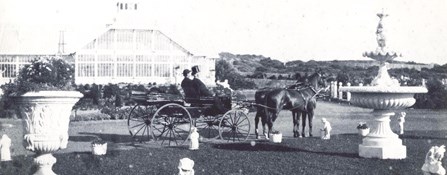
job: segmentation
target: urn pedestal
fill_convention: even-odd
[[[39,92],[29,92],[15,99],[15,103],[17,104],[17,111],[20,117],[22,118],[24,127],[24,145],[26,149],[36,153],[34,160],[34,163],[38,166],[36,174],[38,175],[43,174],[47,175],[51,174],[55,174],[52,170],[52,165],[56,162],[56,158],[51,154],[60,149],[66,149],[68,142],[68,132],[71,110],[74,105],[83,95],[76,91],[41,91]]]

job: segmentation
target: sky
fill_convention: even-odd
[[[248,54],[261,55],[282,61],[304,60],[371,60],[362,56],[362,52],[375,50],[377,46],[375,32],[379,18],[375,15],[383,10],[390,15],[384,19],[384,26],[387,39],[387,45],[390,50],[402,53],[403,57],[394,59],[400,61],[413,61],[419,63],[426,63],[447,64],[447,0],[396,0],[392,1],[382,0],[375,1],[365,0],[140,0],[139,10],[141,14],[135,19],[161,31],[185,48],[195,54],[215,57],[221,52],[229,52],[235,54]],[[116,14],[116,0],[41,0],[37,1],[21,0],[0,0],[0,25],[11,23],[18,25],[52,26],[69,30],[73,28],[79,29],[81,36],[85,31],[103,29],[106,23],[111,23]]]

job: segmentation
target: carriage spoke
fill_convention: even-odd
[[[144,122],[144,118],[130,118],[131,121],[140,122]]]
[[[136,131],[133,135],[135,136],[142,130],[140,129],[146,128],[146,125],[143,126]]]
[[[244,119],[237,123],[237,125],[241,124],[243,121],[248,120],[248,118],[244,118]]]
[[[250,124],[244,124],[242,125],[236,125],[239,127],[248,126]]]
[[[177,133],[177,135],[178,135],[180,139],[182,139],[180,135],[179,134],[174,131],[176,130],[173,130],[174,138],[174,140],[177,146],[179,145],[177,141],[177,139],[175,139]]]
[[[135,128],[140,126],[145,125],[145,123],[141,123],[130,127],[131,128]]]

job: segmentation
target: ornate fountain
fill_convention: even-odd
[[[390,123],[390,117],[395,114],[393,110],[406,108],[412,106],[416,101],[414,98],[414,94],[419,93],[427,93],[427,89],[424,87],[417,87],[401,86],[397,80],[390,77],[387,70],[387,62],[391,61],[395,58],[402,55],[392,51],[390,51],[386,46],[386,38],[384,34],[384,30],[382,20],[389,15],[383,12],[376,15],[380,18],[377,28],[376,35],[378,46],[375,51],[365,52],[363,56],[371,58],[380,62],[378,74],[373,80],[370,86],[359,86],[343,87],[339,89],[342,91],[351,93],[351,103],[357,106],[367,108],[374,109],[372,115],[374,118],[371,128],[371,132],[362,140],[362,144],[359,145],[359,156],[366,158],[393,159],[402,159],[406,158],[406,146],[402,145],[402,140],[391,130]]]

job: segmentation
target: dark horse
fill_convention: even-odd
[[[265,106],[265,115],[260,117],[264,117],[263,120],[268,126],[269,131],[268,135],[272,130],[274,121],[275,121],[279,113],[282,109],[286,109],[292,111],[294,128],[293,127],[294,137],[299,137],[299,114],[302,113],[303,125],[303,131],[302,136],[305,136],[304,132],[306,123],[306,117],[308,118],[309,124],[309,135],[312,136],[312,121],[314,113],[314,109],[316,108],[316,97],[320,91],[319,84],[323,84],[325,86],[325,81],[321,78],[321,74],[317,72],[310,76],[304,88],[294,89],[275,89],[266,93],[264,102]]]
[[[257,139],[259,139],[258,129],[258,125],[260,118],[262,121],[263,133],[265,136],[265,128],[266,120],[265,122],[266,116],[266,115],[264,107],[259,105],[256,105],[257,111],[256,110],[255,121],[255,134]],[[265,95],[273,90],[275,90],[271,88],[266,88],[258,90],[255,93],[255,103],[258,104],[264,104],[265,102]],[[268,138],[267,134],[266,137]]]

